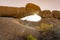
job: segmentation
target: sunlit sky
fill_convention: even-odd
[[[31,21],[36,22],[37,22],[41,20],[41,16],[40,16],[36,14],[28,16],[21,18],[21,20]]]
[[[0,6],[6,6],[19,7],[23,7],[28,3],[33,3],[40,6],[41,10],[60,10],[60,0],[0,0]]]

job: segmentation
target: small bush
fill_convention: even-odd
[[[36,40],[38,39],[32,36],[33,35],[29,35],[25,38],[27,38],[27,40]]]

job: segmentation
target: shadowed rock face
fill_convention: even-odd
[[[40,40],[42,37],[42,40],[50,40],[51,38],[51,40],[55,39],[59,39],[60,38],[59,34],[60,36],[60,20],[56,19],[49,19],[45,18],[43,19],[39,22],[30,22],[30,23],[28,21],[23,21],[18,19],[5,17],[0,17],[0,40],[24,40],[24,38],[23,37],[27,35],[31,35],[30,34],[39,39]],[[29,25],[27,25],[28,23],[29,23]],[[55,37],[55,38],[54,39],[54,37]]]
[[[43,18],[53,18],[53,16],[50,10],[43,10],[42,12],[41,10],[40,16]]]
[[[54,18],[59,19],[60,19],[60,11],[57,10],[53,10],[52,13],[54,17]]]
[[[0,18],[0,40],[15,40],[16,36],[16,31],[19,26],[18,22],[14,19],[12,18],[7,18],[3,17],[5,18],[1,17]]]
[[[22,25],[23,23],[24,22],[24,25],[26,25],[30,26],[34,28],[41,33],[40,34],[39,36],[41,36],[37,39],[42,40],[59,40],[60,38],[59,34],[60,36],[60,20],[56,19],[51,19],[53,18],[47,19],[48,18],[44,18],[39,22],[33,22],[23,21],[20,22]]]
[[[37,30],[31,27],[23,25],[18,22],[21,20],[17,19],[11,18],[0,17],[0,40],[19,40],[17,39],[21,40],[21,38],[19,37],[25,36],[29,34],[34,35],[32,36],[38,37],[39,33]]]
[[[21,7],[19,8],[18,8],[16,16],[18,18],[22,18],[28,15],[26,11],[26,8],[25,7]]]
[[[43,29],[45,29],[44,31],[42,32],[42,35],[43,35],[42,40],[59,40],[60,39],[60,36],[59,35],[60,35],[59,29],[60,29],[60,20],[57,19],[43,19],[42,21],[40,21],[41,24],[40,24],[40,28],[43,30]],[[49,27],[48,24],[50,25]],[[53,27],[51,28],[51,26]],[[47,31],[46,29],[48,29]],[[41,26],[42,26],[42,29]],[[43,25],[42,24],[43,23]],[[44,23],[46,23],[44,24]],[[47,28],[45,29],[45,28]],[[46,32],[44,33],[44,32]],[[44,25],[44,26],[43,26]],[[53,25],[53,26],[52,26]],[[46,27],[45,26],[46,26]],[[51,28],[51,29],[50,28]],[[41,31],[41,30],[40,31]],[[46,31],[45,30],[46,30]],[[50,31],[49,31],[50,30]],[[45,36],[44,36],[45,35]]]

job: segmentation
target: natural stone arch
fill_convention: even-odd
[[[39,13],[41,10],[39,6],[32,3],[27,3],[25,8],[26,8],[27,13],[28,15],[35,14],[39,14]]]

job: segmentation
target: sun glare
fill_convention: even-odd
[[[36,14],[28,16],[21,18],[21,20],[31,21],[36,22],[37,22],[41,20],[41,16],[40,16]]]

